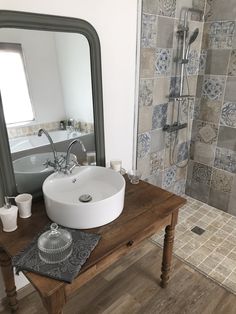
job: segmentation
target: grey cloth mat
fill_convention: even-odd
[[[42,261],[39,256],[38,252],[37,241],[39,236],[44,232],[50,228],[50,223],[40,232],[26,248],[17,255],[12,258],[12,264],[16,269],[16,274],[23,270],[33,272],[55,279],[71,283],[78,274],[82,266],[86,261],[95,247],[98,243],[101,237],[100,235],[91,233],[83,232],[79,230],[75,229],[65,228],[61,226],[59,227],[66,229],[71,233],[73,240],[73,246],[72,253],[69,258],[65,261],[60,263],[54,264],[48,264]]]

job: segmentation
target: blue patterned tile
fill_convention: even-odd
[[[156,129],[161,128],[166,124],[167,118],[167,114],[168,104],[161,104],[163,105],[158,105],[154,106],[153,110],[152,121],[152,129]]]
[[[187,142],[183,142],[185,143],[181,143],[178,147],[177,159],[177,163],[180,163],[188,159],[188,153],[189,149],[188,148],[189,146]]]
[[[151,137],[149,132],[145,132],[138,135],[138,158],[143,158],[149,154],[151,145]]]
[[[175,180],[176,180],[176,176],[177,168],[176,166],[173,166],[169,168],[165,170],[164,169],[163,185],[164,188],[167,188],[174,184]]]
[[[173,193],[175,193],[177,195],[184,195],[185,193],[186,180],[184,179],[180,180],[179,180],[175,182],[172,191],[173,189]]]
[[[141,42],[141,46],[145,48],[154,48],[156,47],[157,31],[157,16],[148,14],[143,14],[142,17],[142,25]]]
[[[158,2],[158,14],[161,15],[166,16],[173,17],[175,16],[176,4],[176,0],[157,0]]]
[[[151,79],[147,80],[143,79],[145,80],[140,80],[139,97],[139,106],[151,106],[153,103],[153,93],[154,81]]]
[[[212,76],[205,76],[204,79],[202,89],[202,96],[205,98],[212,100],[222,100],[222,98],[225,86],[225,78]]]
[[[156,75],[159,76],[166,76],[170,74],[171,68],[171,60],[172,56],[171,49],[164,49],[160,48],[156,50],[155,70]]]
[[[216,147],[214,166],[217,168],[233,173],[236,173],[236,153],[233,151],[228,149]]]
[[[188,59],[189,60],[186,67],[187,73],[189,75],[194,75],[198,74],[199,66],[199,54],[197,50],[191,50],[189,54]]]
[[[232,127],[236,127],[236,103],[231,102],[227,102],[223,104],[221,115],[221,119],[220,121],[222,125],[224,125]]]

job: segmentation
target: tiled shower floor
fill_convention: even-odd
[[[180,209],[179,217],[179,221],[176,229],[174,249],[174,254],[181,259],[208,277],[212,279],[232,292],[236,295],[236,217],[189,197],[187,197],[187,204]],[[164,231],[163,232],[155,235],[151,238],[154,243],[162,246],[163,243]],[[191,231],[195,226],[200,227],[206,231],[199,235]]]

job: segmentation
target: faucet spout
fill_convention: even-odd
[[[66,173],[70,173],[73,168],[74,168],[75,164],[70,167],[70,156],[71,150],[74,144],[79,143],[81,146],[83,152],[86,152],[86,149],[83,143],[80,139],[76,139],[71,142],[70,143],[67,150],[66,155],[65,171]]]
[[[45,134],[48,139],[49,142],[52,150],[54,159],[54,163],[56,164],[58,160],[57,156],[57,152],[56,151],[55,146],[50,135],[49,134],[45,129],[41,128],[38,132],[38,136],[42,136],[43,132]]]

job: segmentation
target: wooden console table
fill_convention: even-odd
[[[42,276],[29,272],[24,272],[25,275],[39,293],[45,307],[50,314],[61,314],[63,307],[68,300],[77,290],[80,287],[108,267],[122,256],[129,252],[131,248],[163,228],[165,228],[165,234],[162,265],[161,272],[161,285],[164,289],[168,283],[171,264],[174,235],[174,231],[178,216],[178,209],[187,201],[180,197],[142,181],[137,185],[132,185],[127,181],[125,200],[125,206],[121,216],[111,223],[102,227],[91,229],[88,231],[101,234],[102,237],[99,243],[82,268],[80,273],[73,283],[69,284]],[[32,216],[27,219],[18,219],[18,229],[11,233],[6,233],[0,230],[0,260],[6,292],[12,312],[17,311],[18,307],[16,296],[16,290],[11,262],[11,257],[17,254],[22,249],[27,246],[35,235],[42,230],[43,226],[49,222],[44,207],[43,200],[33,205]]]

